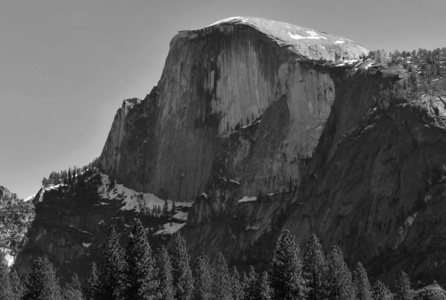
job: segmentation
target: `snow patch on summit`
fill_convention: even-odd
[[[243,23],[246,22],[247,18],[246,17],[238,16],[234,16],[236,17],[232,17],[226,18],[211,24],[212,25],[206,26],[208,27],[217,25],[230,22],[233,21],[238,21]]]
[[[311,32],[314,33],[309,35],[311,36],[304,37],[298,34],[294,34],[290,32],[288,32],[288,34],[291,38],[296,40],[305,39],[326,39],[328,38],[319,35],[313,31],[307,31],[307,33]]]

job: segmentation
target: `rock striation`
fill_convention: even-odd
[[[103,170],[128,186],[145,192],[149,191],[163,197],[191,201],[205,188],[211,177],[211,171],[222,146],[232,135],[249,126],[258,124],[259,130],[257,142],[239,137],[241,143],[234,155],[225,162],[227,168],[241,184],[241,193],[245,196],[282,188],[299,179],[299,157],[311,156],[335,97],[333,80],[325,70],[313,68],[302,63],[315,60],[328,61],[351,60],[367,54],[367,50],[352,41],[310,29],[284,23],[249,17],[238,17],[224,20],[200,30],[182,31],[173,38],[161,79],[150,95],[142,101],[134,99],[126,100],[116,116],[100,159]]]

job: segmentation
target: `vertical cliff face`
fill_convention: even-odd
[[[387,71],[360,74],[347,78],[338,90],[334,107],[314,157],[306,169],[306,173],[297,196],[302,205],[293,207],[284,227],[290,228],[300,243],[304,243],[310,234],[315,233],[328,245],[339,243],[352,263],[358,260],[365,262],[373,276],[380,275],[389,283],[397,271],[403,269],[410,273],[413,277],[428,283],[430,279],[445,280],[441,270],[446,258],[443,252],[444,244],[439,238],[442,234],[446,221],[439,212],[444,210],[444,187],[446,155],[446,133],[444,123],[445,115],[433,109],[438,101],[437,97],[428,97],[382,106],[379,86],[390,86],[405,75]]]
[[[225,163],[225,172],[241,183],[241,194],[248,195],[279,189],[299,181],[298,157],[311,156],[334,99],[334,82],[324,70],[316,70],[299,62],[306,60],[323,59],[329,60],[357,58],[368,51],[348,40],[288,24],[254,18],[236,18],[221,22],[201,30],[180,32],[171,43],[171,47],[161,79],[157,87],[156,99],[147,99],[129,109],[126,102],[118,113],[101,157],[102,168],[129,186],[144,191],[154,192],[160,196],[191,201],[211,180],[211,170],[216,162],[216,156],[221,154],[221,146],[232,134],[256,122],[260,123],[255,139],[259,142],[247,141]],[[152,112],[149,125],[144,112],[138,106],[149,107]]]

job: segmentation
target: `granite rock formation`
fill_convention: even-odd
[[[417,280],[446,282],[446,275],[442,273],[446,259],[444,251],[446,157],[445,104],[442,94],[404,97],[396,93],[397,88],[413,76],[405,68],[388,68],[364,57],[368,53],[365,48],[347,39],[289,24],[249,17],[237,17],[221,21],[199,30],[181,31],[173,39],[160,81],[146,98],[125,100],[115,117],[100,159],[101,170],[119,183],[140,193],[153,193],[159,198],[194,203],[182,232],[187,240],[190,253],[194,256],[204,251],[211,255],[222,251],[230,263],[243,267],[252,263],[263,268],[270,259],[275,240],[283,228],[289,228],[302,246],[312,233],[317,233],[327,249],[331,244],[340,244],[350,264],[361,260],[373,276],[390,283],[396,270],[403,269]],[[37,227],[33,230],[19,266],[27,267],[27,253],[50,253],[61,263],[81,262],[84,254],[64,254],[65,243],[52,243],[50,248],[37,241],[40,235],[51,241],[59,233],[71,239],[68,223],[53,230],[56,225],[38,215],[60,214],[59,220],[68,220],[66,216],[79,215],[73,222],[92,233],[98,220],[104,218],[114,225],[116,217],[122,220],[122,229],[129,225],[125,220],[138,216],[138,211],[115,214],[110,208],[92,210],[95,221],[90,224],[87,217],[81,217],[91,205],[107,201],[97,195],[97,186],[92,183],[84,209],[74,202],[62,210],[60,202],[45,197],[37,207]],[[76,194],[64,193],[63,200],[67,201]],[[99,246],[100,238],[92,242],[95,248]],[[79,239],[71,245],[81,244]]]
[[[228,164],[229,172],[233,172],[236,180],[241,181],[242,195],[255,195],[259,190],[268,192],[268,180],[272,189],[281,189],[289,185],[289,180],[299,181],[299,157],[310,156],[316,144],[335,97],[333,80],[324,69],[317,69],[301,64],[305,61],[332,61],[357,59],[368,52],[365,48],[349,40],[289,24],[255,18],[239,17],[222,21],[200,30],[182,31],[173,38],[161,79],[150,95],[142,101],[136,99],[126,100],[116,116],[100,159],[103,170],[128,186],[144,192],[149,191],[168,198],[192,201],[199,192],[203,191],[211,176],[211,171],[222,144],[234,133],[261,120],[259,146],[248,140],[244,141]],[[246,157],[250,151],[255,154]]]

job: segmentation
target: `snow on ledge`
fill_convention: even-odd
[[[86,248],[90,247],[92,243],[84,243],[82,244],[84,248],[85,246]]]
[[[27,202],[33,200],[35,198],[36,194],[34,194],[24,199],[23,201]]]
[[[258,226],[248,226],[244,229],[247,230],[259,230],[260,227]]]
[[[257,201],[257,197],[256,196],[252,197],[244,196],[242,199],[238,200],[238,203],[251,202]]]
[[[163,229],[157,231],[154,235],[166,234],[170,234],[171,235],[179,230],[187,224],[185,223],[177,223],[173,222],[171,223],[167,223],[163,225]]]
[[[342,44],[346,41],[340,40],[338,40],[333,43],[337,44]]]

